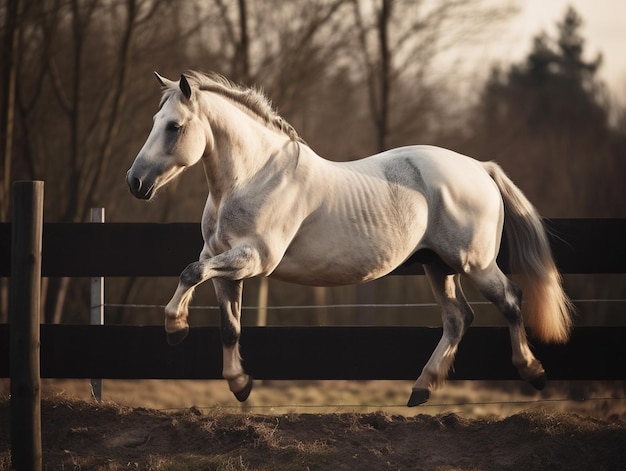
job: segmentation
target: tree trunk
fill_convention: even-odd
[[[17,52],[18,30],[18,0],[8,0],[6,8],[6,18],[4,26],[5,33],[1,50],[2,76],[2,95],[0,99],[0,152],[2,152],[2,165],[3,175],[0,188],[0,220],[7,220],[9,215],[12,153],[13,143],[14,116],[16,92]]]
[[[377,139],[378,153],[387,150],[387,138],[389,127],[389,108],[391,68],[388,35],[388,28],[391,15],[391,11],[392,5],[391,0],[383,0],[378,19],[378,28],[380,63],[379,77],[380,115],[378,119]]]
[[[0,183],[0,221],[7,221],[10,211],[11,181],[13,146],[14,112],[15,108],[16,87],[18,24],[18,0],[8,0],[6,7],[6,18],[4,24],[4,30],[3,45],[0,49],[2,69],[2,88],[0,100],[0,144],[2,176]],[[0,323],[8,323],[8,279],[1,279],[0,284]]]
[[[246,0],[238,0],[239,10],[240,37],[237,47],[235,59],[236,60],[235,69],[238,79],[244,83],[248,83],[250,79],[249,52],[249,38],[247,22],[247,9]]]

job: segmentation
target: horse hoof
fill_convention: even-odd
[[[421,404],[426,403],[429,398],[430,394],[428,390],[418,389],[420,390],[413,390],[407,404],[407,407],[414,407]]]
[[[547,381],[547,376],[545,372],[542,373],[542,374],[535,378],[529,381],[529,384],[533,386],[536,390],[542,390],[545,388]]]
[[[182,342],[187,336],[189,331],[189,326],[182,329],[174,332],[166,332],[167,343],[171,346],[174,346]]]
[[[233,393],[238,401],[241,402],[245,402],[249,396],[251,392],[253,385],[253,379],[250,375],[248,381],[248,382],[242,390],[238,392]]]

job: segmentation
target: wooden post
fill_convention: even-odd
[[[11,271],[9,301],[10,325],[11,426],[11,451],[12,469],[19,471],[24,470],[41,470],[42,464],[40,366],[40,303],[44,181],[18,181],[13,184]]]
[[[104,277],[91,277],[91,282],[90,325],[104,325]],[[90,381],[92,397],[99,403],[102,398],[102,379],[98,379],[92,378]],[[91,208],[91,223],[104,223],[105,215],[105,208]]]
[[[259,280],[258,304],[257,319],[255,324],[258,326],[267,326],[267,314],[268,292],[269,291],[268,284],[268,278],[262,276]]]

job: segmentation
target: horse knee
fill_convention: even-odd
[[[180,276],[180,283],[186,286],[192,287],[200,283],[203,279],[203,274],[204,272],[202,263],[198,261],[189,264],[183,271]]]

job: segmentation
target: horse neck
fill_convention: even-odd
[[[236,185],[243,185],[258,174],[261,170],[279,162],[282,151],[288,138],[280,135],[254,119],[224,98],[207,92],[210,97],[206,100],[205,109],[211,110],[205,114],[214,141],[212,150],[203,160],[211,193],[215,196],[219,196],[227,192]]]

